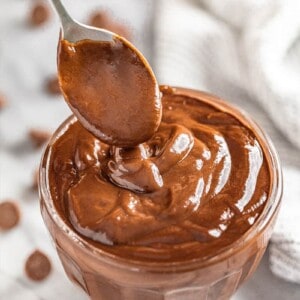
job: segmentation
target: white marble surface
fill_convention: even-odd
[[[49,24],[40,28],[32,29],[26,25],[26,17],[31,1],[27,0],[0,0],[0,89],[7,97],[9,102],[7,108],[0,113],[0,202],[6,198],[14,198],[19,204],[22,211],[21,225],[7,233],[0,233],[0,300],[30,300],[41,299],[45,300],[64,299],[83,300],[88,298],[79,288],[72,285],[65,276],[40,215],[37,194],[31,190],[32,178],[34,171],[40,162],[41,150],[35,150],[31,145],[26,136],[28,129],[37,127],[54,130],[70,112],[60,96],[55,97],[44,94],[43,85],[46,77],[55,73],[56,42],[59,28],[57,19],[53,16]],[[147,55],[151,55],[150,25],[152,1],[148,0],[112,0],[108,1],[96,0],[83,1],[77,0],[64,0],[74,16],[83,21],[93,8],[103,7],[104,3],[121,19],[128,20],[128,24],[133,30],[136,43]],[[269,270],[266,256],[258,270],[250,281],[241,288],[233,298],[235,300],[270,299],[274,300],[289,299],[293,300],[300,299],[300,286],[287,283],[273,276]],[[50,256],[53,266],[53,271],[46,281],[39,283],[29,281],[24,274],[24,262],[26,258],[35,248],[39,248]],[[285,150],[288,144],[281,135],[273,130],[272,124],[265,115],[259,109],[258,118],[272,135],[285,142],[278,143],[279,151],[288,159],[289,154]],[[257,113],[258,109],[250,105],[247,109],[252,113]],[[297,153],[293,148],[289,147],[290,151]]]

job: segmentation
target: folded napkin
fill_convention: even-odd
[[[222,0],[172,0],[174,1],[161,0],[156,8],[155,45],[155,66],[160,82],[210,91],[229,100],[250,112],[253,117],[271,136],[282,158],[285,191],[282,208],[270,246],[270,267],[275,274],[288,280],[300,283],[300,232],[299,228],[300,210],[300,150],[300,106],[300,2],[285,0]]]

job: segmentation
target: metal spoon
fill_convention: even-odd
[[[112,41],[116,34],[107,30],[93,27],[82,24],[72,18],[69,14],[60,0],[51,0],[54,7],[60,19],[62,27],[62,38],[70,42],[74,43],[81,40],[88,39],[98,41]]]
[[[102,141],[108,144],[120,147],[133,147],[151,138],[159,126],[162,114],[161,96],[156,78],[149,64],[143,55],[127,40],[110,31],[81,24],[70,17],[60,0],[51,0],[60,18],[62,26],[62,40],[59,45],[58,67],[60,84],[65,100],[82,125]],[[96,43],[98,48],[95,55],[95,50],[89,52],[87,43]],[[81,53],[90,53],[76,65]],[[75,47],[85,47],[85,51],[81,52]],[[105,55],[101,51],[102,47],[106,47]],[[66,60],[60,58],[65,51]],[[72,47],[72,55],[67,53]],[[97,69],[91,73],[92,66]],[[108,56],[107,48],[111,51]],[[71,48],[68,43],[72,44]]]

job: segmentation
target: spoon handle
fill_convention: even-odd
[[[116,35],[114,33],[107,31],[103,29],[97,29],[90,26],[83,25],[71,17],[65,8],[61,0],[48,0],[51,2],[54,9],[57,13],[60,19],[62,27],[61,38],[74,43],[81,40],[87,39],[99,41],[112,41]]]
[[[74,21],[69,14],[65,8],[61,0],[51,0],[52,3],[59,17],[64,31],[66,31],[73,23],[74,25]]]

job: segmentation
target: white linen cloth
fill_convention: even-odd
[[[181,0],[161,0],[157,6],[156,17],[156,52],[155,66],[160,82],[210,91],[238,105],[251,113],[253,117],[272,137],[280,153],[282,159],[284,179],[284,192],[282,207],[270,246],[270,267],[275,274],[287,280],[300,283],[300,121],[300,1],[286,0]],[[280,128],[281,134],[275,131],[275,127]]]

